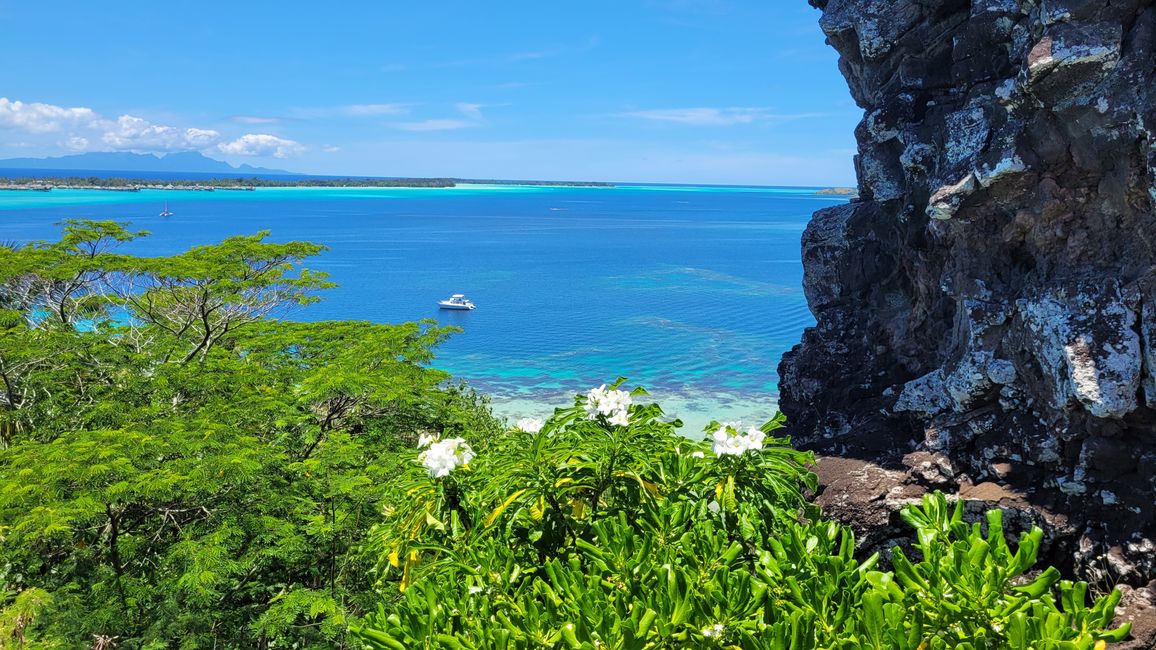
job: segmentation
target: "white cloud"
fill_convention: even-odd
[[[470,119],[479,120],[483,119],[483,117],[480,109],[485,105],[482,104],[461,102],[456,104],[456,108],[461,114]]]
[[[412,66],[419,67],[439,68],[472,66],[500,66],[535,61],[567,55],[578,54],[588,51],[600,45],[602,39],[595,34],[579,44],[562,44],[546,49],[500,53],[478,57],[445,61]],[[396,69],[391,66],[386,69]]]
[[[498,65],[536,60],[554,56],[559,52],[556,51],[525,51],[484,57],[452,60],[429,64],[428,67],[439,68]]]
[[[344,115],[355,117],[370,117],[396,115],[406,112],[407,106],[403,104],[356,104],[343,107],[341,111]]]
[[[99,117],[92,109],[81,107],[68,108],[42,103],[26,103],[19,101],[12,101],[5,97],[0,97],[0,127],[14,128],[33,133],[43,133],[60,131],[65,128],[88,127],[97,125],[100,121]]]
[[[319,120],[339,118],[372,118],[402,115],[409,111],[410,104],[400,103],[369,103],[334,106],[299,108],[294,108],[289,111],[290,116],[297,119],[312,120]]]
[[[142,118],[129,115],[122,115],[110,130],[105,131],[101,139],[106,145],[119,150],[148,151],[174,151],[204,149],[218,142],[222,135],[213,129],[183,128],[155,124]]]
[[[695,108],[658,109],[627,112],[619,115],[656,122],[673,123],[694,126],[726,126],[767,122],[781,122],[828,116],[824,113],[805,113],[783,114],[774,113],[765,108],[751,107],[736,107],[724,108],[699,107]]]
[[[651,121],[666,122],[691,125],[716,126],[722,126],[752,123],[764,117],[767,113],[766,109],[756,108],[684,108],[680,109],[660,109],[629,112],[622,115]]]
[[[119,150],[139,152],[212,151],[241,156],[270,156],[284,158],[305,152],[305,147],[296,141],[268,134],[245,134],[234,140],[213,129],[175,126],[155,123],[143,117],[125,114],[114,120],[106,118],[87,107],[68,108],[41,103],[28,103],[0,97],[0,129],[10,129],[30,134],[37,142],[29,147],[73,151]],[[229,118],[232,122],[246,124],[269,124],[283,122],[283,118],[240,115]],[[388,105],[361,105],[349,108],[353,113],[372,114],[389,114]],[[55,138],[35,137],[46,133],[59,133]],[[8,137],[2,146],[12,148],[12,138]]]
[[[476,126],[476,122],[456,119],[429,119],[424,121],[400,123],[395,126],[401,130],[419,132],[427,131],[454,130]]]
[[[230,117],[232,121],[243,124],[261,125],[262,124],[275,124],[284,121],[280,118],[272,117],[241,115]]]
[[[556,55],[558,51],[553,50],[549,51],[531,51],[514,53],[505,57],[505,60],[511,62],[515,62],[540,59]]]
[[[397,123],[393,124],[395,128],[406,131],[419,132],[454,130],[479,126],[485,121],[481,109],[486,105],[477,103],[457,102],[454,106],[456,110],[464,119],[446,118],[425,120]]]
[[[73,136],[68,139],[63,145],[70,150],[79,152],[87,150],[89,145],[89,140],[83,137]]]
[[[341,147],[333,145],[323,145],[322,150],[326,153],[337,153],[341,151]]]
[[[224,142],[217,145],[217,149],[226,155],[249,156],[272,156],[276,158],[287,158],[304,152],[305,147],[299,143],[294,141],[267,134],[247,134],[231,142]]]

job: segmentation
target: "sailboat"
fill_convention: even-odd
[[[168,207],[167,202],[165,202],[163,210],[158,216],[164,217],[168,217],[173,215],[174,213],[169,210]]]

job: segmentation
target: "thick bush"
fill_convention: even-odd
[[[353,628],[370,648],[826,648],[1097,648],[1127,636],[1128,626],[1110,630],[1118,593],[1088,601],[1087,584],[1061,581],[1054,567],[1025,579],[1035,563],[1042,533],[1037,529],[1021,535],[1014,546],[1006,542],[999,511],[988,512],[985,524],[964,524],[961,506],[936,493],[902,514],[916,532],[916,558],[894,549],[889,572],[877,569],[877,556],[857,560],[851,530],[823,519],[803,496],[816,482],[806,467],[812,457],[792,449],[786,439],[765,436],[783,425],[779,418],[756,430],[715,423],[704,442],[681,438],[656,405],[638,405],[616,386],[592,391],[542,424],[531,422],[488,440],[424,441],[429,447],[387,493],[387,520],[371,533],[370,552],[378,556],[379,608]]]

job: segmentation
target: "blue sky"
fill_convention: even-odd
[[[837,56],[824,44],[817,13],[803,0],[631,0],[571,2],[412,2],[136,1],[117,2],[0,0],[0,158],[62,155],[83,151],[201,151],[216,158],[307,173],[330,174],[786,185],[851,185],[854,127],[861,115],[837,70]]]

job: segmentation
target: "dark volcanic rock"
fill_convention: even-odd
[[[985,493],[1007,489],[1053,527],[1052,561],[1099,585],[1125,583],[1140,588],[1156,577],[1156,217],[1156,5],[1148,0],[810,0],[824,12],[819,24],[840,55],[840,68],[865,116],[857,129],[859,200],[816,213],[803,237],[806,295],[818,322],[781,364],[781,406],[793,424],[795,438],[824,453],[868,460],[901,475],[903,485],[955,486]]]

